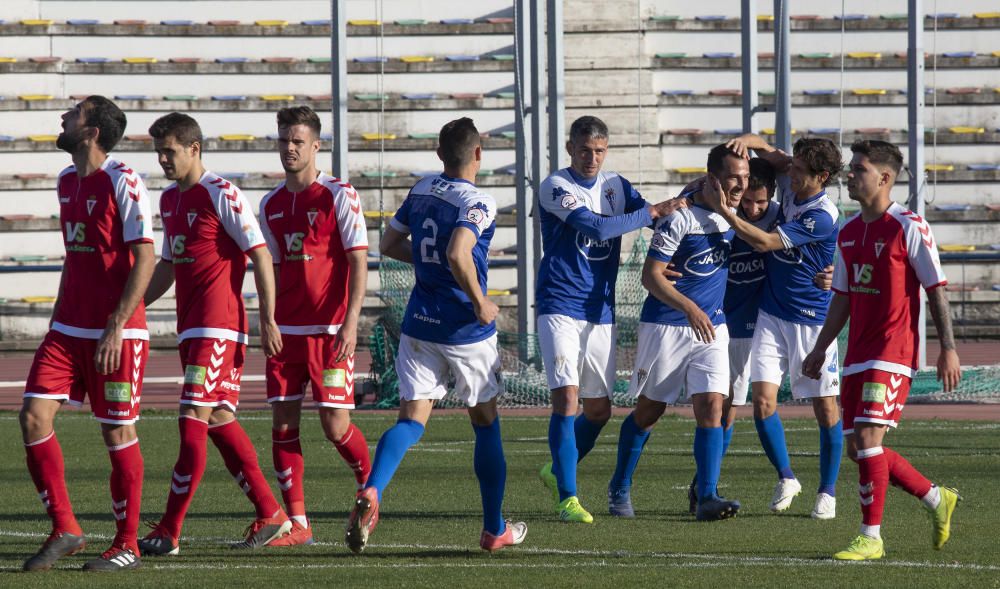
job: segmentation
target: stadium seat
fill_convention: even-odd
[[[967,169],[974,171],[995,171],[1000,170],[1000,164],[968,164]]]
[[[368,141],[391,141],[396,139],[398,135],[391,133],[373,133],[362,133],[361,136],[363,140]]]
[[[949,172],[954,171],[954,165],[950,164],[941,164],[929,163],[925,165],[925,171],[936,172]]]
[[[479,61],[481,56],[475,55],[449,55],[444,58],[448,61],[462,62],[473,61]]]
[[[239,20],[221,19],[216,20],[209,20],[207,24],[218,27],[231,26],[235,26],[241,24]]]
[[[417,26],[426,24],[428,22],[424,19],[414,18],[407,19],[399,19],[394,21],[394,24],[401,26]]]
[[[99,24],[100,21],[96,19],[67,19],[66,23],[70,25],[77,26],[91,26]]]
[[[152,96],[141,94],[124,94],[120,95],[115,95],[115,100],[150,100]]]
[[[49,26],[55,22],[51,19],[21,19],[20,24],[27,26]]]
[[[436,95],[432,93],[405,93],[401,95],[403,99],[408,100],[429,100],[434,99]]]
[[[658,53],[654,56],[657,58],[664,59],[676,59],[685,58],[687,54],[683,52],[667,52],[665,53]]]
[[[248,97],[245,95],[213,95],[210,100],[217,101],[245,101]]]
[[[955,51],[953,52],[945,52],[941,55],[948,58],[971,58],[976,56],[976,51]]]
[[[982,92],[982,89],[978,87],[956,87],[954,88],[948,88],[945,90],[946,94],[956,95],[979,94]]]
[[[262,63],[291,63],[295,61],[295,58],[289,57],[266,57],[261,59]]]
[[[451,25],[462,25],[473,24],[475,20],[468,18],[446,18],[440,20],[440,24]]]
[[[872,52],[860,51],[858,52],[848,52],[846,57],[853,59],[882,59],[882,52]]]
[[[389,61],[389,57],[379,56],[363,56],[353,58],[353,61],[360,63],[385,63]]]
[[[726,15],[701,15],[699,16],[695,16],[695,21],[704,21],[708,22],[715,21],[722,21],[728,18]]]
[[[356,19],[352,20],[348,20],[347,24],[354,26],[379,26],[383,23],[379,20],[367,19]]]
[[[449,95],[450,98],[455,99],[479,99],[483,98],[483,94],[479,93],[474,93],[467,92],[463,93],[453,93]]]
[[[174,57],[169,59],[169,63],[181,63],[185,64],[198,63],[202,62],[202,58],[192,57]]]
[[[288,25],[288,21],[279,19],[264,19],[262,20],[256,20],[254,23],[255,25],[263,27],[283,27]]]
[[[421,140],[434,139],[438,138],[439,133],[431,132],[412,132],[407,134],[408,138]]]
[[[432,56],[409,55],[407,56],[402,56],[398,59],[404,63],[427,63],[432,62],[436,59]]]
[[[804,90],[803,93],[808,96],[819,95],[835,95],[839,93],[839,91],[834,89],[812,89],[810,90]]]
[[[159,23],[162,25],[169,26],[190,26],[194,24],[194,21],[190,20],[182,19],[173,19],[169,20],[163,20]]]
[[[985,128],[981,127],[957,126],[955,127],[949,127],[948,132],[955,134],[985,134]]]
[[[225,134],[218,137],[219,141],[252,141],[256,139],[255,135],[247,134]]]
[[[852,21],[867,20],[870,16],[866,14],[853,13],[848,14],[839,15],[835,14],[833,19],[838,20]]]
[[[946,212],[963,212],[971,210],[972,206],[967,204],[938,204],[933,206],[934,210]]]
[[[387,100],[390,98],[388,94],[382,94],[369,93],[365,94],[355,94],[354,97],[356,100],[363,101],[372,101]]]
[[[663,95],[674,96],[683,96],[690,95],[694,94],[694,91],[689,89],[679,89],[675,90],[663,90],[662,93]]]
[[[804,59],[820,59],[831,58],[835,55],[829,52],[814,52],[810,53],[801,53],[797,56]]]
[[[301,21],[301,24],[305,26],[328,26],[332,25],[332,21],[329,19],[311,19]]]
[[[973,17],[979,19],[1000,19],[1000,12],[981,12],[977,13],[973,13]]]
[[[47,63],[56,63],[62,61],[62,58],[57,56],[39,56],[35,57],[31,57],[27,60],[32,63],[46,64]]]
[[[943,252],[972,252],[977,248],[973,245],[963,244],[938,244],[939,250]]]
[[[737,54],[732,52],[707,52],[703,53],[703,57],[710,59],[722,59],[733,58],[737,57]]]
[[[887,89],[852,89],[851,92],[854,95],[860,96],[875,95],[887,95]]]
[[[110,59],[105,57],[78,57],[75,62],[82,63],[92,63],[90,64],[106,63],[110,61]]]
[[[50,100],[54,99],[54,96],[50,94],[25,94],[23,95],[19,95],[18,98],[25,101],[35,101]]]

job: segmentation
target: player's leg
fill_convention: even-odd
[[[371,472],[371,460],[366,439],[360,429],[351,421],[350,410],[345,408],[334,408],[320,407],[320,418],[324,433],[329,441],[334,445],[344,462],[352,471],[359,490],[363,488]]]
[[[616,378],[615,370],[616,338],[616,330],[614,324],[599,324],[587,323],[580,335],[580,385],[579,396],[583,409],[574,422],[574,429],[578,454],[578,462],[582,460],[593,448],[603,428],[610,419],[612,412],[612,399]]]
[[[65,480],[63,454],[54,429],[54,419],[63,402],[68,401],[82,403],[84,395],[73,361],[74,345],[73,338],[49,331],[35,355],[27,380],[19,421],[25,448],[27,466],[39,497],[52,523],[51,533],[37,553],[25,561],[23,568],[27,571],[48,570],[60,557],[77,553],[85,547],[85,536],[74,515]]]
[[[634,517],[634,510],[631,503],[630,492],[633,476],[652,430],[666,409],[666,403],[649,398],[642,394],[638,396],[635,408],[624,420],[620,428],[618,444],[616,466],[608,488],[609,506],[609,514],[620,517]]]
[[[314,336],[309,338],[309,366],[314,400],[319,407],[320,419],[326,437],[334,446],[354,475],[359,490],[363,488],[371,471],[371,461],[367,441],[359,428],[351,422],[350,411],[355,408],[354,393],[354,371],[355,359],[353,355],[338,361],[336,357],[335,340],[334,336]]]
[[[696,427],[693,448],[697,469],[697,488],[698,504],[695,517],[700,521],[709,521],[725,519],[736,515],[740,507],[739,501],[725,500],[718,495],[717,488],[723,454],[723,437],[722,416],[724,397],[721,393],[707,392],[695,394],[691,396],[696,422]]]
[[[862,523],[859,535],[843,550],[834,554],[833,558],[839,560],[865,560],[881,558],[884,554],[884,545],[880,534],[880,530],[887,488],[889,483],[889,469],[882,447],[882,442],[887,426],[882,424],[861,422],[854,418],[848,442],[850,456],[859,466],[859,493],[862,515]]]
[[[783,425],[777,410],[777,399],[780,383],[789,366],[790,324],[761,311],[758,316],[752,343],[753,353],[751,363],[751,386],[755,425],[763,450],[777,473],[778,479],[769,508],[775,512],[787,510],[795,496],[801,492],[801,485],[795,477],[790,464]]]

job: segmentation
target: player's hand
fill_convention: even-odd
[[[651,218],[656,219],[668,216],[677,210],[683,208],[687,208],[689,199],[685,197],[677,197],[675,198],[666,200],[650,207]]]
[[[942,349],[939,354],[937,362],[937,379],[942,383],[944,392],[946,393],[950,392],[956,388],[961,378],[961,371],[959,358],[955,350]]]
[[[696,179],[687,184],[682,190],[680,194],[689,194],[699,192],[701,191],[706,179],[706,175]]]
[[[741,136],[726,142],[725,147],[740,157],[746,159],[750,159],[750,148],[745,136]]]
[[[779,149],[775,149],[774,151],[761,153],[758,154],[759,156],[772,165],[779,174],[786,173],[791,164],[792,158],[785,152]]]
[[[123,330],[122,326],[109,324],[103,332],[98,342],[94,358],[97,371],[101,374],[110,374],[118,370],[120,366],[120,362],[122,346]]]
[[[341,362],[354,355],[357,342],[357,321],[348,319],[344,321],[334,338],[334,357],[336,362]]]
[[[663,271],[663,275],[667,278],[671,285],[675,285],[676,280],[683,276],[683,273],[675,270],[675,266],[673,262],[669,262],[666,266]]]
[[[281,352],[283,345],[281,335],[278,327],[276,323],[273,319],[265,321],[262,317],[260,324],[261,346],[264,352],[267,357],[273,357],[277,355]]]
[[[813,350],[807,355],[802,364],[802,374],[814,380],[819,380],[821,376],[826,357],[824,350]]]
[[[687,317],[690,325],[694,330],[697,340],[704,343],[712,343],[715,339],[715,333],[714,326],[708,316],[700,308],[696,308],[687,313]]]
[[[714,176],[708,175],[701,192],[702,196],[708,205],[716,212],[722,214],[731,210],[728,204],[728,199],[718,179]]]
[[[479,304],[474,304],[474,310],[477,318],[481,325],[488,325],[494,321],[499,313],[499,307],[492,300],[484,296]]]
[[[822,290],[827,291],[831,290],[832,285],[834,265],[828,265],[820,272],[814,276],[814,284]]]

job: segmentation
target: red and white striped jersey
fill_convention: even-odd
[[[345,252],[368,249],[366,224],[358,193],[348,182],[321,173],[315,182],[302,192],[290,192],[283,183],[265,196],[260,205],[260,224],[275,263],[280,265],[275,314],[281,333],[295,335],[336,334],[346,315],[350,272]]]
[[[247,199],[234,184],[207,170],[196,185],[181,193],[176,184],[169,186],[160,197],[160,209],[164,230],[162,258],[174,264],[178,339],[201,338],[223,339],[248,343],[248,329],[244,303],[241,292],[247,268],[246,253],[265,244],[251,206]]]
[[[841,230],[838,240],[839,255],[833,276],[833,290],[850,298],[850,320],[847,350],[843,370],[844,376],[872,369],[914,377],[916,373],[918,356],[918,324],[921,286],[928,290],[948,284],[940,264],[938,250],[929,226],[924,219],[893,202],[883,215],[870,223],[865,223],[859,214],[850,219]]]
[[[66,252],[63,289],[53,320],[52,329],[74,337],[99,339],[111,314],[119,303],[134,261],[130,249],[131,243],[153,243],[150,198],[139,175],[123,163],[109,156],[98,170],[81,179],[72,165],[59,174],[57,189],[60,206],[60,224]],[[148,339],[144,307],[141,302],[124,326],[124,338],[129,339]]]

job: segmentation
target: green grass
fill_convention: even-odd
[[[795,469],[806,490],[785,514],[776,517],[766,510],[775,478],[748,419],[738,423],[731,451],[723,466],[722,493],[744,503],[739,517],[724,522],[696,523],[686,512],[685,489],[693,470],[691,420],[667,416],[656,429],[637,472],[633,496],[638,518],[618,521],[606,515],[605,488],[613,468],[619,418],[614,419],[580,469],[579,496],[597,518],[592,526],[559,524],[554,518],[549,495],[535,475],[548,458],[546,417],[507,416],[502,420],[508,466],[506,513],[530,524],[525,544],[490,556],[477,549],[481,520],[478,489],[472,469],[472,430],[463,414],[433,416],[421,444],[411,450],[384,497],[381,521],[364,556],[355,557],[343,545],[343,527],[353,494],[353,478],[335,450],[324,441],[314,414],[308,416],[302,433],[306,456],[306,497],[318,544],[306,547],[263,549],[252,554],[230,552],[225,542],[237,539],[253,517],[250,506],[229,476],[211,445],[208,468],[188,516],[178,558],[145,559],[142,571],[114,577],[76,572],[85,560],[104,550],[114,529],[107,488],[109,465],[94,421],[84,414],[66,411],[57,423],[73,505],[91,541],[85,553],[60,561],[60,570],[31,575],[17,572],[50,528],[26,471],[15,414],[0,413],[2,503],[0,509],[0,586],[149,586],[162,587],[320,585],[381,587],[458,586],[618,587],[755,586],[1000,586],[1000,544],[995,530],[1000,526],[996,424],[940,421],[905,422],[889,443],[935,480],[958,488],[965,498],[956,512],[952,541],[940,552],[930,548],[930,521],[917,500],[896,489],[890,490],[883,530],[888,555],[883,561],[863,564],[835,563],[828,557],[856,535],[860,516],[856,493],[856,466],[845,460],[841,474],[838,519],[820,523],[809,518],[817,475],[817,437],[814,422],[788,419],[786,426]],[[147,411],[139,428],[146,469],[143,505],[144,519],[156,519],[163,508],[177,446],[176,422],[170,413]],[[269,415],[247,412],[242,416],[271,481]],[[394,416],[361,412],[355,418],[373,446]]]

